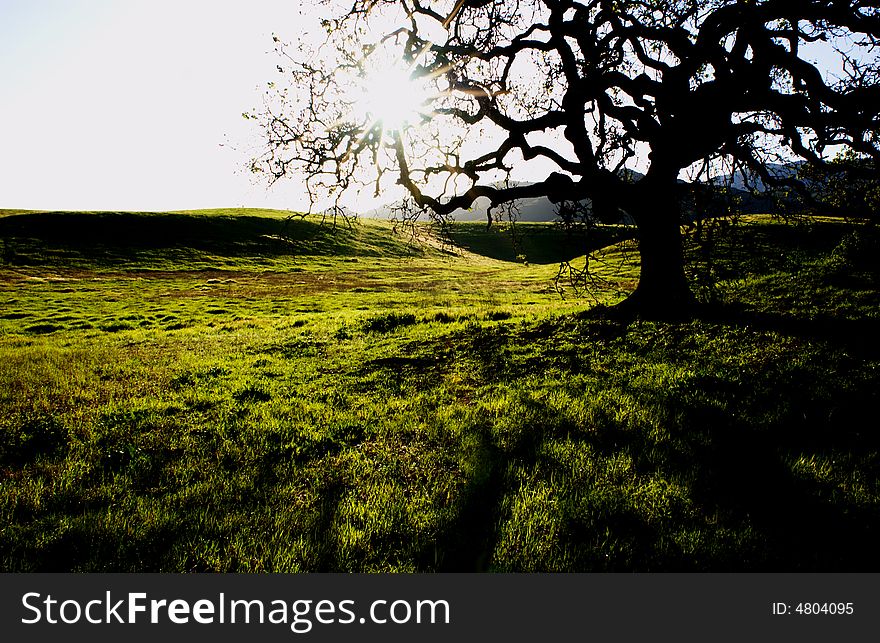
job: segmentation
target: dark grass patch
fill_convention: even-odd
[[[574,259],[589,251],[609,245],[632,235],[632,230],[622,226],[601,226],[587,234],[582,231],[568,231],[551,223],[524,222],[513,225],[497,225],[487,230],[485,223],[458,222],[450,226],[448,233],[449,238],[454,245],[478,254],[513,263],[554,264]]]
[[[63,330],[64,327],[56,324],[42,323],[44,324],[37,324],[26,327],[25,332],[33,334],[48,334]]]
[[[4,466],[21,465],[34,461],[43,456],[59,456],[67,450],[69,441],[69,432],[61,420],[52,414],[40,413],[33,413],[20,418],[14,418],[0,425],[0,461]]]
[[[206,369],[199,369],[181,372],[171,378],[169,384],[174,389],[179,389],[196,385],[203,382],[228,375],[231,371],[223,366],[212,366]]]
[[[245,387],[237,391],[233,395],[233,399],[240,403],[263,402],[269,401],[272,397],[272,394],[261,385],[257,384],[250,384]]]
[[[110,323],[97,324],[97,328],[102,331],[109,333],[114,333],[124,331],[133,330],[137,327],[127,322],[114,322]]]
[[[132,264],[151,265],[171,256],[183,261],[220,256],[268,264],[280,257],[326,256],[373,257],[388,256],[403,257],[424,255],[424,250],[396,238],[384,229],[371,226],[348,227],[331,227],[306,218],[281,216],[279,212],[234,209],[223,211],[198,211],[174,213],[100,212],[50,212],[24,213],[0,217],[0,234],[14,251],[6,254],[3,262],[10,265],[29,266],[90,262],[105,266]],[[295,272],[303,269],[294,267],[288,271]]]
[[[451,323],[457,320],[459,318],[448,313],[442,311],[433,315],[430,319],[433,321],[440,323]]]
[[[401,327],[412,325],[417,323],[417,318],[415,314],[411,313],[406,313],[390,312],[383,314],[371,317],[364,320],[360,323],[360,327],[363,331],[368,332],[387,333]]]

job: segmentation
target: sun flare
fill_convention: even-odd
[[[369,74],[364,83],[360,107],[366,116],[382,126],[385,131],[398,131],[409,125],[417,124],[426,114],[429,93],[425,85],[411,79],[409,70],[397,67],[386,67]]]

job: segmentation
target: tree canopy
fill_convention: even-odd
[[[588,202],[596,213],[626,214],[638,227],[641,262],[640,283],[627,304],[649,313],[687,306],[692,298],[683,270],[680,232],[682,179],[707,180],[726,171],[745,171],[770,186],[804,187],[795,175],[776,175],[770,167],[799,159],[812,167],[822,167],[844,147],[873,168],[880,153],[880,3],[851,0],[574,0],[356,0],[326,17],[324,45],[316,48],[278,45],[284,57],[278,69],[292,82],[277,93],[261,115],[269,145],[254,166],[276,180],[294,174],[304,176],[313,201],[328,197],[335,204],[344,192],[369,184],[377,194],[395,184],[404,187],[415,207],[443,217],[483,197],[495,207],[523,198],[546,197],[555,203]],[[531,164],[546,170],[537,181],[511,181],[515,167]]]

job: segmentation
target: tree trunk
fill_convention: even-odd
[[[621,310],[646,318],[682,318],[692,314],[696,302],[684,272],[684,262],[679,217],[679,206],[676,199],[657,198],[652,202],[641,204],[641,208],[632,214],[637,226],[640,257],[640,276],[637,288],[620,306]]]

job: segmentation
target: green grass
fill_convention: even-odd
[[[424,250],[389,234],[390,224],[375,222],[356,227],[322,225],[320,219],[299,217],[287,211],[245,209],[241,210],[209,210],[167,213],[93,212],[39,212],[0,216],[0,235],[4,263],[20,266],[48,266],[74,268],[144,270],[180,270],[245,268],[250,270],[273,268],[288,269],[316,257],[335,260],[340,258],[422,256]]]
[[[463,228],[471,252],[456,256],[437,244],[412,244],[379,222],[334,230],[303,219],[283,235],[285,212],[200,211],[162,214],[8,214],[0,219],[0,238],[12,247],[0,269],[0,564],[3,571],[467,571],[604,571],[772,570],[875,571],[880,567],[880,437],[870,419],[877,409],[880,308],[877,232],[828,219],[790,227],[756,216],[727,232],[713,262],[718,301],[690,322],[626,322],[596,311],[591,298],[559,297],[551,282],[559,260],[572,258],[551,226],[530,228],[534,250],[527,266],[500,252],[510,239],[480,236],[476,227]],[[596,297],[609,304],[633,283],[635,271],[621,245],[602,250],[607,285]]]
[[[520,222],[512,224],[508,222],[496,223],[487,228],[486,223],[470,222],[460,222],[449,227],[448,240],[455,246],[482,256],[509,262],[521,262],[539,264],[557,264],[561,261],[571,261],[590,251],[604,247],[630,235],[624,226],[598,226],[587,235],[573,233],[559,226],[544,223]]]

